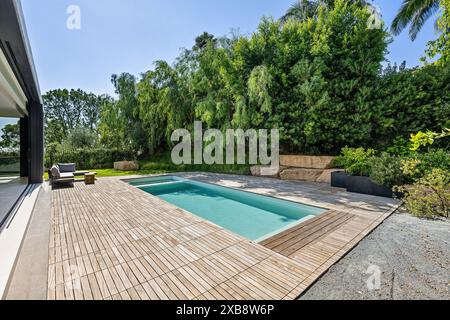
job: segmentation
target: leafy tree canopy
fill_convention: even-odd
[[[92,132],[96,133],[102,105],[109,99],[104,96],[98,96],[92,93],[86,93],[80,89],[76,90],[59,89],[47,92],[43,97],[45,120],[45,136],[47,144],[56,143],[61,143],[69,138],[72,132],[77,128],[85,128]]]
[[[0,142],[0,149],[4,149],[9,152],[17,151],[20,146],[20,128],[19,124],[8,124],[2,128],[2,132]]]
[[[376,29],[370,25],[371,14],[366,1],[332,0],[307,2],[316,6],[313,15],[307,14],[308,19],[287,18],[280,21],[264,17],[257,30],[249,36],[236,35],[218,38],[205,32],[197,38],[191,50],[183,50],[173,65],[163,61],[156,61],[153,68],[138,77],[125,73],[111,77],[118,98],[96,97],[76,91],[59,90],[46,97],[47,135],[57,141],[65,140],[75,128],[82,127],[98,131],[102,144],[109,149],[128,150],[143,157],[171,148],[170,137],[173,131],[180,128],[191,129],[195,120],[203,121],[205,128],[280,129],[282,153],[338,154],[342,147],[384,148],[409,137],[411,133],[427,130],[438,132],[449,126],[450,112],[450,70],[439,65],[428,65],[422,68],[411,69],[392,67],[382,69],[388,45],[392,40],[384,25]]]

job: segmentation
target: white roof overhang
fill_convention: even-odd
[[[22,117],[27,115],[27,99],[18,81],[15,76],[13,71],[9,65],[4,53],[0,50],[0,117]]]

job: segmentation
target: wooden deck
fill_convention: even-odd
[[[308,245],[316,242],[323,237],[334,231],[344,224],[349,222],[354,216],[346,213],[335,211],[329,211],[283,232],[260,243],[262,245],[284,256],[288,257],[295,256],[295,254]]]
[[[96,186],[76,183],[74,188],[53,190],[51,231],[49,249],[48,284],[48,299],[85,299],[89,300],[118,299],[295,299],[324,272],[362,239],[369,232],[393,212],[395,206],[380,207],[380,211],[362,211],[350,206],[346,211],[330,211],[293,229],[258,244],[249,241],[160,200],[115,178],[98,179]]]

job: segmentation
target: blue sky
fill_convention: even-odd
[[[42,93],[55,88],[78,88],[99,94],[106,93],[111,94],[115,93],[109,79],[113,73],[129,72],[136,75],[151,69],[153,61],[162,59],[172,62],[183,47],[190,48],[196,36],[206,31],[219,36],[228,34],[232,29],[237,29],[244,34],[250,34],[255,30],[262,16],[280,17],[295,0],[59,0],[21,0]],[[432,18],[414,43],[410,41],[406,32],[396,38],[390,49],[389,61],[401,63],[405,59],[409,67],[418,65],[428,41],[435,38]],[[402,0],[375,0],[375,4],[380,7],[387,25],[391,22],[401,4]],[[66,12],[68,5],[78,5],[81,9],[81,30],[68,30],[65,25],[68,16]],[[4,121],[0,120],[0,128]]]
[[[280,17],[295,0],[125,0],[22,0],[28,30],[42,91],[60,87],[79,88],[96,93],[113,93],[110,77],[112,73],[129,72],[137,75],[151,68],[153,61],[160,59],[171,61],[177,56],[181,47],[191,47],[196,36],[205,31],[218,35],[226,35],[232,28],[238,28],[243,34],[254,32],[262,16]],[[428,41],[434,38],[433,22],[431,20],[415,42],[410,41],[406,32],[395,40],[390,48],[391,52],[389,59],[398,62],[406,60],[409,66],[417,65]],[[67,14],[65,9],[72,4],[78,5],[81,9],[81,30],[70,31],[66,27]],[[401,0],[376,0],[375,4],[381,8],[385,21],[390,24],[401,4]]]

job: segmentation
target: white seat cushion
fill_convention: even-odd
[[[74,178],[74,175],[71,173],[61,173],[59,179],[69,179]]]

